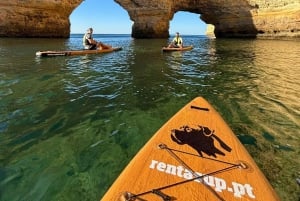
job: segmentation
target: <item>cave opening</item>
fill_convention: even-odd
[[[71,27],[70,31],[72,35],[73,34],[84,33],[88,27],[93,27],[95,34],[131,34],[132,23],[126,10],[123,8],[113,0],[107,0],[103,1],[97,0],[85,0],[72,12],[69,18],[70,19]]]
[[[207,24],[203,21],[200,19],[200,15],[198,14],[193,13],[184,11],[179,11],[175,13],[173,18],[170,22],[169,31],[170,35],[174,35],[177,31],[178,32],[182,35],[205,35]]]

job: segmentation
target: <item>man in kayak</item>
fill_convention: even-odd
[[[84,49],[90,50],[103,49],[107,49],[112,48],[111,46],[103,44],[102,42],[97,42],[97,41],[93,39],[93,29],[91,28],[90,27],[84,35],[83,38],[83,43]]]
[[[183,46],[183,41],[179,34],[179,32],[176,32],[176,35],[172,41],[169,45],[168,47],[171,48],[182,48]]]

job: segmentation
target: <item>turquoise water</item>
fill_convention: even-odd
[[[35,52],[41,50],[81,49],[81,35],[72,35],[70,39],[20,39],[0,38],[0,201],[51,201],[55,200],[66,201],[73,200],[90,201],[99,200],[120,172],[133,156],[161,125],[190,100],[197,96],[203,96],[214,106],[230,126],[253,157],[282,199],[286,201],[298,200],[300,193],[295,179],[300,177],[300,163],[299,159],[300,147],[300,99],[299,95],[300,83],[300,41],[250,40],[228,39],[209,39],[203,36],[184,36],[185,45],[193,44],[195,48],[191,51],[184,52],[162,53],[159,48],[167,44],[168,39],[134,40],[128,35],[96,35],[96,39],[115,46],[121,46],[124,50],[107,54],[64,57],[42,58],[35,57]]]

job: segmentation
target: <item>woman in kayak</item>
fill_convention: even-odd
[[[179,32],[176,32],[176,35],[172,41],[169,45],[168,47],[171,48],[182,48],[183,46],[183,41],[179,34]]]
[[[90,50],[101,49],[99,50],[104,49],[108,49],[112,48],[111,46],[103,44],[102,42],[97,42],[97,41],[93,39],[93,29],[91,28],[90,27],[84,35],[83,38],[83,43],[84,49]]]

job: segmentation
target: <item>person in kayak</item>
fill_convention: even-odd
[[[179,32],[176,32],[176,35],[172,41],[169,45],[168,47],[171,48],[182,48],[183,46],[183,41],[179,34]]]
[[[93,30],[92,28],[88,28],[86,32],[83,37],[83,43],[84,49],[90,50],[103,49],[107,49],[112,48],[111,46],[104,44],[101,42],[99,42],[93,39]]]

